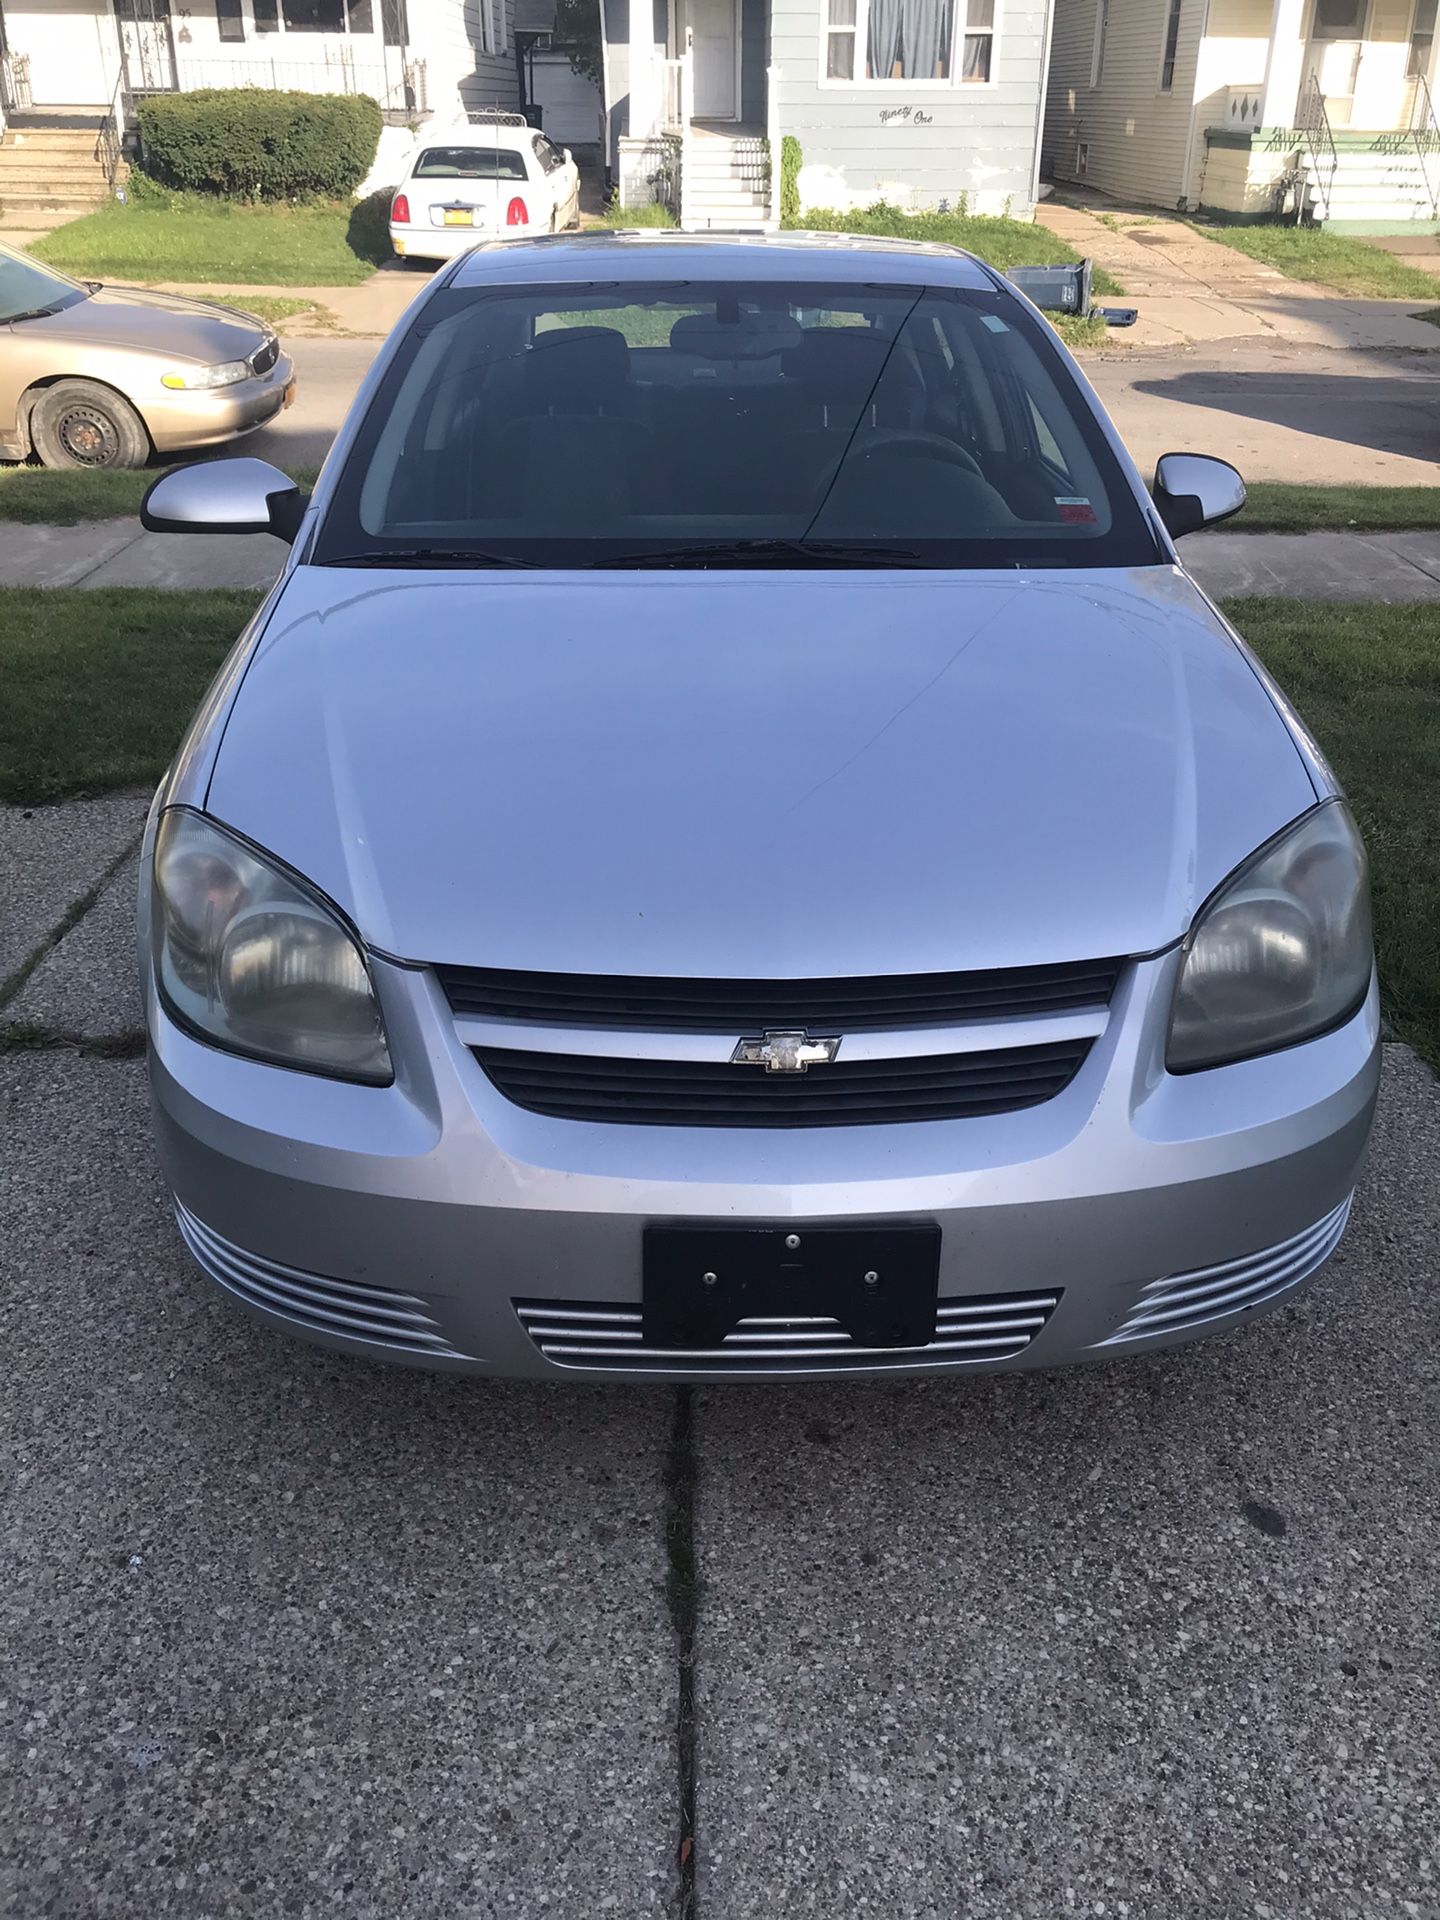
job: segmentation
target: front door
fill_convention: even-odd
[[[1332,120],[1348,124],[1362,50],[1370,0],[1315,0],[1305,71],[1307,80],[1315,78]]]
[[[6,43],[11,56],[28,62],[29,103],[37,108],[52,106],[102,107],[109,103],[118,76],[119,54],[114,20],[106,0],[22,0],[5,6]]]
[[[178,85],[168,0],[115,0],[120,26],[126,83],[129,90],[137,94],[174,90]]]
[[[693,70],[693,112],[695,119],[732,121],[738,118],[737,59],[738,20],[736,0],[690,0]]]

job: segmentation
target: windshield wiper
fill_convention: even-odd
[[[913,566],[921,563],[917,549],[898,545],[870,545],[785,538],[754,538],[723,542],[701,542],[610,557],[591,563],[598,568],[677,568],[763,564],[768,561],[802,560],[818,566],[849,565],[858,567]]]
[[[4,324],[13,324],[52,316],[62,310],[63,302],[51,305],[4,316]]]
[[[438,569],[446,567],[534,569],[538,563],[513,556],[471,549],[456,549],[415,547],[389,550],[368,550],[360,553],[328,557],[317,564],[335,567],[433,567]]]

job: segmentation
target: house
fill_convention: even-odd
[[[452,123],[469,110],[517,106],[520,92],[513,23],[515,0],[182,0],[0,0],[0,130],[8,147],[24,134],[36,177],[30,180],[19,155],[9,154],[0,182],[7,213],[23,212],[25,205],[81,204],[109,192],[103,155],[117,150],[133,127],[136,101],[155,93],[244,86],[372,95],[388,122],[374,176],[377,184],[387,184],[417,125]]]
[[[1057,0],[1043,147],[1045,174],[1135,201],[1243,220],[1304,217],[1342,230],[1376,232],[1440,228],[1440,123],[1436,119],[1437,0]]]
[[[625,203],[669,200],[686,227],[771,224],[779,218],[780,167],[768,164],[786,136],[798,140],[803,160],[797,182],[802,207],[861,207],[883,199],[913,210],[955,208],[1028,217],[1034,206],[1052,0],[601,0],[609,166]]]

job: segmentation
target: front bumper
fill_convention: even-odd
[[[1342,1029],[1280,1054],[1182,1078],[1162,1071],[1164,1032],[1177,953],[1126,967],[1106,1027],[1071,1085],[1044,1105],[984,1119],[778,1132],[629,1126],[553,1119],[512,1106],[491,1084],[462,1040],[431,973],[374,963],[398,1080],[386,1090],[348,1085],[237,1058],[198,1042],[171,1022],[147,983],[151,1078],[160,1149],[188,1242],[204,1269],[263,1318],[344,1350],[455,1370],[528,1377],[761,1378],[1050,1365],[1157,1347],[1232,1325],[1302,1287],[1338,1244],[1370,1129],[1379,1073],[1377,991]],[[880,1355],[738,1349],[680,1360],[636,1351],[643,1228],[653,1222],[864,1222],[936,1221],[942,1229],[940,1292],[945,1325],[982,1330],[982,1339]]]
[[[162,453],[221,444],[265,425],[293,401],[295,384],[294,363],[283,351],[270,371],[213,391],[160,391],[161,398],[152,398],[145,408],[145,421],[156,450]]]

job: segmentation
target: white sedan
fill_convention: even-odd
[[[418,148],[392,199],[389,230],[396,256],[437,261],[452,259],[481,237],[519,237],[528,232],[553,233],[579,224],[579,172],[568,148],[560,149],[514,114],[489,122],[467,122]]]

